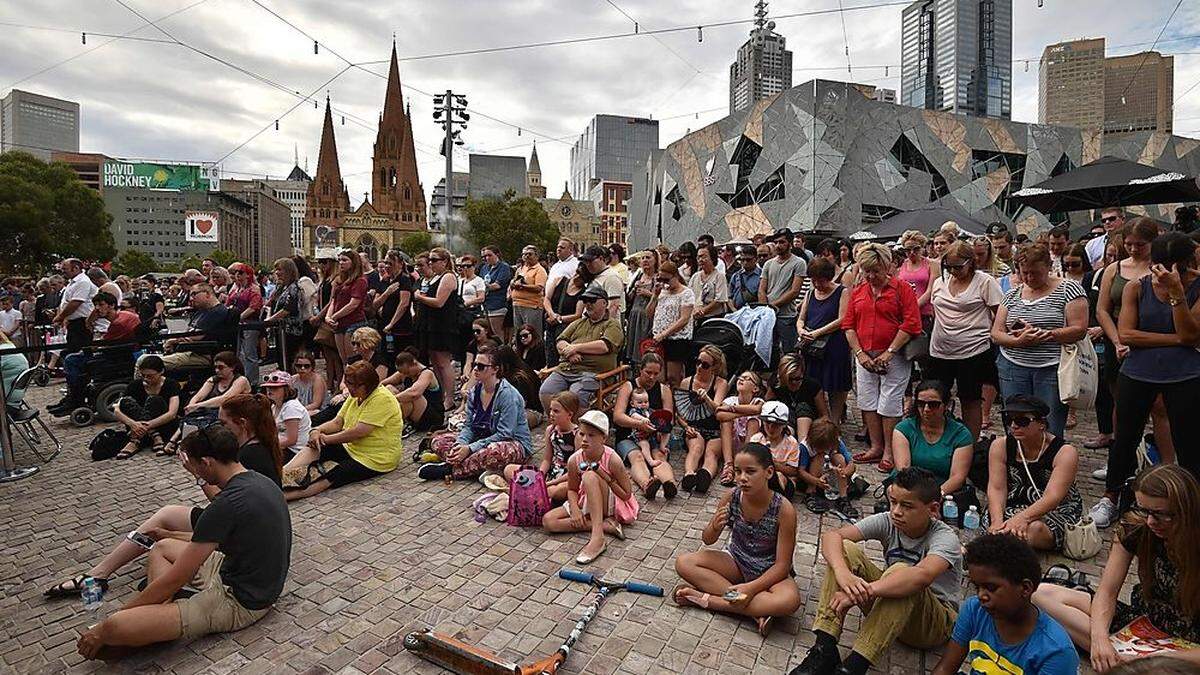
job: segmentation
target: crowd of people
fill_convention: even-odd
[[[947,647],[934,672],[950,674],[967,661],[974,672],[1074,673],[1083,649],[1099,672],[1120,664],[1108,636],[1141,615],[1175,638],[1200,642],[1200,581],[1187,540],[1200,524],[1200,459],[1185,448],[1193,429],[1186,402],[1200,392],[1200,255],[1195,237],[1105,208],[1099,226],[1075,242],[1064,224],[1031,239],[998,222],[972,237],[950,221],[931,232],[906,231],[895,243],[845,241],[782,230],[719,246],[712,237],[628,255],[620,245],[578,247],[564,237],[548,255],[529,245],[512,264],[493,246],[459,257],[440,247],[414,257],[392,250],[377,262],[349,249],[327,259],[282,258],[260,274],[244,262],[222,267],[209,260],[172,278],[109,279],[103,269],[64,259],[57,274],[9,288],[0,299],[0,341],[52,347],[29,360],[66,376],[66,395],[49,410],[57,415],[88,403],[85,391],[108,345],[136,342],[135,372],[113,414],[123,430],[114,457],[127,460],[143,449],[178,458],[211,502],[205,507],[165,506],[120,542],[101,563],[46,590],[48,597],[76,596],[149,550],[147,584],[131,602],[80,638],[80,653],[242,628],[264,615],[283,589],[292,534],[285,503],[393,472],[405,456],[404,442],[414,431],[428,434],[412,454],[422,481],[476,480],[503,491],[528,469],[542,474],[549,503],[537,516],[547,533],[587,532],[576,563],[591,564],[638,519],[639,503],[725,487],[700,538],[705,547],[676,559],[678,605],[751,617],[763,634],[803,605],[794,562],[798,508],[838,515],[846,524],[824,533],[815,643],[791,673],[862,675],[898,640],[919,648]],[[1088,521],[1103,529],[1118,525],[1099,590],[1090,595],[1044,581],[1037,551],[1059,552]],[[1098,359],[1097,437],[1068,439],[1078,419],[1059,382],[1084,342]],[[1089,506],[1080,495],[1079,459],[1087,451],[1106,452],[1103,498]],[[838,652],[843,622],[856,607],[864,617],[850,652]],[[1116,598],[1135,558],[1140,582],[1128,606]],[[735,326],[743,342],[732,347],[709,336],[717,323]],[[883,477],[874,501],[857,466],[874,465]],[[149,347],[176,315],[187,315],[187,329]],[[883,544],[883,569],[863,552],[866,539]],[[842,432],[851,416],[860,416],[864,435]],[[1200,648],[1175,655],[1200,665]],[[978,592],[963,599],[964,573]],[[712,548],[728,528],[726,548]]]

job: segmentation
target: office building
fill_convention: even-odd
[[[1104,122],[1105,60],[1105,38],[1095,38],[1070,41],[1046,46],[1039,64],[1038,99],[1038,123],[1051,124],[1093,129],[1102,127]]]
[[[292,233],[292,208],[280,198],[278,190],[267,180],[226,180],[221,183],[221,191],[232,195],[251,205],[250,222],[250,260],[268,268],[276,259],[293,256]]]
[[[1148,52],[1105,58],[1105,38],[1095,38],[1070,41],[1046,46],[1039,68],[1039,122],[1102,130],[1108,135],[1152,131],[1172,132],[1173,127],[1173,57]]]
[[[659,138],[659,122],[651,119],[602,114],[594,117],[573,145],[570,155],[570,191],[573,195],[588,196],[595,184],[601,180],[631,182],[636,172],[641,170],[647,157],[651,151],[658,148]]]
[[[1164,56],[1155,51],[1106,58],[1104,72],[1104,130],[1106,134],[1124,134],[1149,131],[1173,132],[1173,56]]]
[[[592,189],[588,199],[593,203],[595,212],[599,216],[600,230],[600,243],[605,246],[615,243],[625,245],[629,216],[629,204],[632,194],[633,184],[629,181],[600,180]]]
[[[465,222],[465,208],[470,186],[470,174],[465,172],[453,172],[453,187],[451,207],[451,216]],[[435,186],[430,200],[429,227],[431,231],[444,231],[444,222],[446,218],[445,207],[445,178],[443,177]]]
[[[102,191],[102,177],[105,162],[112,160],[103,154],[93,153],[81,153],[56,151],[51,154],[51,161],[65,163],[86,186],[98,192]]]
[[[760,0],[756,3],[755,26],[751,31],[749,39],[739,48],[736,60],[730,65],[729,78],[729,109],[731,114],[748,108],[755,102],[781,92],[792,87],[792,52],[786,49],[786,38],[774,32],[775,23],[766,19],[767,2]]]
[[[902,11],[901,103],[907,106],[984,117],[1011,119],[1012,0],[916,0]]]
[[[49,162],[53,152],[60,151],[75,153],[79,152],[80,128],[80,105],[74,102],[16,89],[12,89],[0,102],[0,153],[15,150],[25,151]]]
[[[160,265],[177,265],[182,259],[192,256],[202,257],[217,249],[231,251],[239,260],[270,264],[253,256],[254,239],[252,227],[253,205],[233,194],[194,190],[171,190],[136,187],[115,187],[108,185],[102,191],[106,211],[113,217],[111,228],[118,253],[131,249],[139,250],[149,255]],[[217,231],[215,241],[188,241],[185,232],[187,216],[198,213],[210,214]]]
[[[524,157],[480,154],[472,153],[469,157],[469,198],[480,199],[488,197],[503,197],[505,193],[511,191],[515,197],[527,196],[527,169]]]

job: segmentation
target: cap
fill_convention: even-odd
[[[655,427],[656,431],[660,433],[669,433],[673,425],[674,417],[671,411],[667,410],[659,409],[650,412],[650,418],[651,422]]]
[[[594,244],[587,247],[584,252],[580,257],[580,261],[587,262],[597,258],[606,258],[609,256],[609,252],[606,248]]]
[[[789,421],[789,410],[787,405],[779,401],[769,401],[764,403],[760,415],[761,419],[768,422],[787,424]]]
[[[778,228],[772,235],[771,240],[774,241],[782,237],[786,237],[790,240],[795,237],[790,228]]]
[[[583,292],[580,296],[580,302],[589,303],[601,299],[607,300],[608,298],[606,291],[599,285],[593,284],[583,291]]]
[[[1031,414],[1035,416],[1043,418],[1048,416],[1050,411],[1048,405],[1039,399],[1025,394],[1014,394],[1005,400],[1003,409],[1005,414],[1022,413]]]
[[[293,381],[291,375],[285,371],[280,370],[276,370],[264,376],[261,385],[263,387],[291,386]]]
[[[581,415],[579,419],[579,424],[586,424],[596,429],[607,436],[610,428],[608,417],[602,412],[598,410],[589,410]]]
[[[1009,233],[1008,227],[1003,223],[999,222],[993,222],[986,227],[986,234],[989,236],[997,236]]]

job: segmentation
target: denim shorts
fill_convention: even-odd
[[[345,328],[339,328],[334,330],[334,334],[351,334],[359,328],[365,327],[370,325],[368,321],[364,320],[362,321],[353,323]]]

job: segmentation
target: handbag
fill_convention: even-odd
[[[800,352],[805,356],[817,360],[822,360],[824,359],[829,338],[828,335],[809,341],[800,343]]]
[[[1061,345],[1059,362],[1057,372],[1060,401],[1076,409],[1091,409],[1094,405],[1098,387],[1098,359],[1093,343],[1086,337],[1074,343]]]
[[[910,362],[925,360],[929,355],[930,339],[933,321],[932,317],[922,316],[922,333],[912,337],[908,342],[904,344],[900,351],[900,355]]]
[[[1063,554],[1073,560],[1080,561],[1089,559],[1098,554],[1103,544],[1096,525],[1089,515],[1085,514],[1075,523],[1066,523],[1063,544]],[[1042,493],[1034,481],[1027,462],[1019,450],[1016,454],[1022,465],[1033,489],[1038,499],[1042,499]]]
[[[550,510],[550,502],[544,476],[537,468],[525,467],[513,475],[509,483],[508,511],[506,521],[507,525],[519,527],[541,527],[544,515]]]

